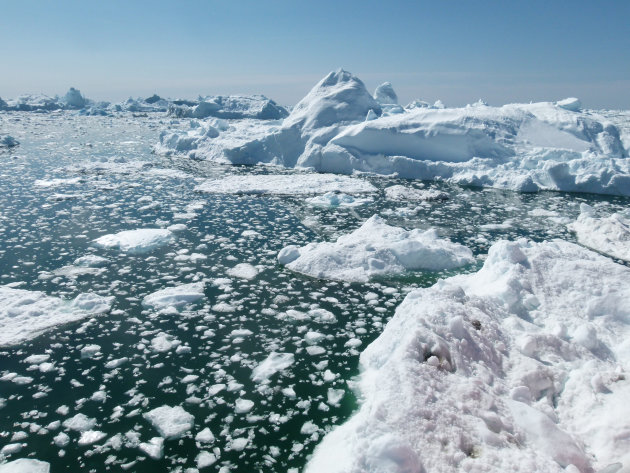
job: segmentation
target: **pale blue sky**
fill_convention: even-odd
[[[68,1],[0,0],[0,97],[9,98],[25,92],[64,93],[70,85],[78,88],[89,98],[118,101],[129,96],[148,96],[155,92],[163,96],[180,97],[225,93],[262,93],[284,104],[294,104],[327,72],[342,67],[359,76],[371,90],[386,79],[392,82],[403,104],[415,98],[433,101],[440,98],[448,105],[461,105],[482,98],[494,105],[512,101],[551,100],[577,95],[589,107],[630,108],[630,1],[428,1],[264,1],[131,1]]]

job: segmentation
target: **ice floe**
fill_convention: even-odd
[[[628,430],[630,383],[626,373],[630,359],[627,340],[630,335],[630,270],[580,246],[560,241],[537,243],[521,240],[494,244],[482,269],[476,274],[454,276],[426,289],[417,289],[407,296],[382,334],[361,353],[361,408],[350,420],[327,435],[316,450],[305,472],[378,472],[533,471],[560,472],[624,471],[630,464]]]
[[[21,458],[7,463],[0,464],[0,473],[49,473],[50,469],[50,464],[47,462],[41,461],[34,459]]]
[[[593,208],[586,204],[581,204],[580,208],[581,212],[576,221],[568,225],[569,229],[576,233],[579,243],[600,252],[626,261],[630,261],[630,218],[618,213],[602,218],[596,216]]]
[[[95,246],[110,249],[117,249],[125,253],[134,254],[140,254],[149,252],[166,245],[170,243],[174,240],[174,236],[172,232],[166,229],[147,228],[147,229],[126,230],[115,234],[110,234],[104,235],[92,241]]]
[[[340,237],[334,242],[311,243],[303,247],[289,246],[279,252],[278,261],[294,271],[314,277],[328,279],[365,282],[374,276],[399,273],[411,270],[434,270],[451,269],[473,262],[472,252],[468,248],[441,238],[434,229],[424,231],[416,229],[409,231],[386,224],[384,220],[378,216],[373,216],[354,232]]]
[[[197,301],[205,297],[204,290],[204,282],[186,284],[165,288],[148,295],[143,299],[142,304],[145,306],[161,309],[171,307],[180,308]]]
[[[164,405],[143,414],[143,417],[157,430],[161,437],[168,439],[179,439],[192,429],[194,422],[194,416],[185,411],[181,406],[172,406]]]
[[[368,193],[376,191],[375,187],[366,180],[353,177],[329,174],[301,173],[299,174],[230,175],[220,179],[211,179],[204,182],[195,188],[198,192],[211,193],[244,194],[291,195],[301,195],[324,194],[332,192],[342,192],[351,194]]]
[[[32,291],[4,286],[0,286],[0,346],[13,345],[35,337],[52,328],[99,314],[109,312],[115,297],[106,297],[91,293],[84,293],[79,295],[73,300],[66,300],[56,297],[49,296],[39,291]]]
[[[285,117],[289,114],[286,109],[265,96],[259,95],[246,96],[242,95],[231,95],[229,96],[213,96],[201,97],[196,101],[178,105],[174,103],[169,104],[168,113],[179,118],[200,118],[215,117],[227,119],[241,119],[245,118],[264,119],[280,119]]]

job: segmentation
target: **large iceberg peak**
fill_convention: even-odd
[[[343,123],[363,121],[370,109],[380,115],[381,107],[370,94],[361,80],[347,71],[340,69],[328,74],[319,82],[310,91],[295,107],[284,124],[289,126],[298,125],[305,129],[310,129],[326,127]]]
[[[398,99],[397,95],[394,90],[392,84],[389,82],[384,82],[375,89],[374,95],[374,99],[380,104],[385,105],[398,104]]]

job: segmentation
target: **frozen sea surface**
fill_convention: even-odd
[[[580,204],[588,204],[599,219],[627,210],[628,198],[544,192],[528,194],[372,176],[347,176],[353,186],[358,185],[362,206],[312,205],[313,192],[291,191],[279,195],[196,191],[203,183],[265,182],[265,175],[282,176],[289,185],[309,174],[265,166],[239,167],[152,154],[151,147],[166,124],[184,125],[161,113],[142,118],[123,113],[112,116],[81,116],[72,111],[41,114],[14,112],[0,114],[1,131],[20,141],[20,147],[0,151],[0,285],[23,291],[37,291],[56,300],[72,300],[84,292],[113,299],[110,312],[52,326],[37,337],[0,350],[0,447],[7,462],[27,457],[49,463],[51,471],[178,471],[212,464],[212,468],[238,472],[301,470],[326,433],[350,418],[360,405],[355,393],[360,351],[376,339],[409,291],[433,285],[440,278],[479,271],[493,242],[526,237],[536,242],[558,238],[577,243],[576,235],[566,227],[580,216]],[[358,284],[302,276],[277,263],[278,252],[286,247],[333,241],[358,229],[374,214],[389,225],[410,230],[435,228],[440,237],[471,249],[474,262],[448,271],[405,271]],[[94,246],[97,238],[137,229],[161,229],[171,233],[168,243],[139,252]],[[174,438],[162,440],[153,412],[162,406],[181,407],[187,420]],[[345,187],[333,189],[349,196],[356,192]]]

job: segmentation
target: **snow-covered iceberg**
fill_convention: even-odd
[[[296,105],[280,126],[269,127],[253,121],[242,127],[238,134],[217,130],[196,139],[194,157],[238,164],[272,163],[290,167],[312,168],[317,171],[349,174],[360,171],[410,178],[444,180],[455,183],[530,191],[542,189],[630,195],[630,160],[626,146],[626,131],[620,134],[619,115],[611,112],[583,110],[577,99],[527,104],[510,104],[494,108],[482,102],[460,108],[446,108],[440,102],[433,106],[417,100],[404,109],[396,103],[397,97],[390,83],[382,84],[372,97],[358,78],[342,69],[327,75]],[[171,138],[171,145],[162,139],[157,152],[191,152]]]
[[[569,229],[576,233],[579,243],[600,252],[626,261],[630,261],[630,219],[626,216],[616,213],[604,218],[598,218],[595,214],[593,208],[586,204],[581,204],[580,208],[581,212],[576,221],[568,225]]]
[[[214,117],[228,119],[239,119],[248,118],[268,120],[285,118],[288,114],[287,110],[272,100],[262,95],[253,95],[249,96],[241,95],[218,96],[211,96],[201,97],[195,102],[183,103],[179,105],[175,103],[169,104],[168,110],[169,114],[181,118],[201,118]]]
[[[424,231],[417,229],[408,231],[401,228],[388,225],[380,217],[375,215],[369,219],[359,228],[351,233],[341,236],[334,242],[311,243],[303,247],[291,246],[285,247],[278,255],[278,261],[294,271],[318,278],[359,282],[365,282],[374,276],[400,273],[410,270],[436,270],[451,269],[473,262],[472,252],[462,245],[440,238],[434,229]]]
[[[139,254],[146,253],[170,243],[174,240],[174,235],[169,229],[161,229],[149,228],[147,229],[139,229],[122,231],[115,234],[106,234],[94,240],[93,244],[98,247],[109,249],[118,249],[122,252],[133,254]]]
[[[305,473],[379,472],[400,473],[479,471],[563,472],[626,471],[630,468],[630,403],[630,381],[626,372],[630,362],[630,269],[575,244],[561,241],[538,243],[523,241],[494,243],[480,272],[452,277],[426,289],[418,289],[408,295],[382,333],[360,356],[362,371],[358,384],[362,397],[360,409],[349,421],[330,432],[316,449]]]
[[[204,290],[204,282],[197,282],[170,287],[157,291],[148,295],[143,299],[142,304],[147,307],[152,307],[157,309],[161,309],[171,307],[180,308],[197,301],[205,297]]]
[[[72,301],[46,295],[42,292],[14,288],[7,286],[0,286],[0,346],[14,345],[33,338],[54,327],[83,319],[98,314],[109,312],[115,297],[106,297],[91,293],[84,293],[79,295]]]

